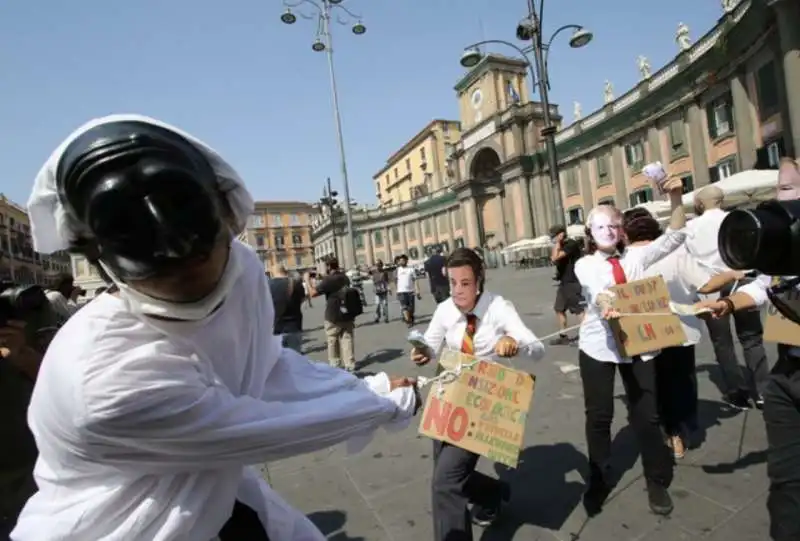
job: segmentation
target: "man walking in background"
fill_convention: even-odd
[[[556,279],[558,283],[554,308],[561,333],[551,340],[551,345],[568,345],[572,339],[565,333],[568,326],[567,311],[578,317],[579,323],[582,319],[585,307],[582,292],[582,288],[575,274],[574,269],[575,262],[583,255],[581,245],[577,240],[566,237],[566,227],[562,225],[556,225],[550,228],[550,234],[553,244],[551,252],[551,260],[556,268]]]
[[[450,292],[449,283],[446,272],[446,259],[443,254],[443,248],[437,247],[435,254],[429,257],[425,263],[424,268],[429,280],[430,291],[437,304],[442,302],[450,297]]]
[[[345,293],[350,287],[350,280],[340,268],[337,258],[331,258],[327,263],[328,275],[317,282],[316,286],[307,285],[311,297],[325,295],[326,300],[324,328],[326,337],[328,357],[330,365],[339,368],[343,367],[350,372],[355,371],[354,337],[355,315],[348,312],[345,300]]]
[[[706,322],[716,359],[721,371],[724,386],[722,390],[725,402],[737,408],[745,409],[750,407],[750,398],[760,410],[763,405],[762,393],[769,376],[769,369],[763,342],[763,328],[759,308],[746,309],[720,318],[707,318]],[[724,193],[719,187],[712,185],[702,189],[696,194],[694,203],[696,218],[687,223],[686,251],[712,276],[729,270],[722,260],[718,247],[718,237],[720,226],[727,214],[722,208],[724,201]],[[737,337],[742,347],[745,363],[744,374],[739,364],[731,331],[731,318],[734,322]],[[723,298],[732,294],[732,287],[728,286],[719,292]]]
[[[385,269],[382,261],[378,260],[375,268],[372,273],[372,280],[374,289],[376,309],[374,322],[377,323],[383,318],[384,323],[389,323],[388,302],[390,291],[390,280],[388,271]]]
[[[273,335],[283,335],[283,346],[302,354],[302,323],[303,317],[302,306],[307,294],[302,281],[288,276],[287,269],[283,266],[279,266],[274,275],[269,282],[275,313]]]
[[[408,257],[404,254],[397,257],[396,261],[397,263],[396,274],[397,284],[396,288],[398,300],[401,306],[404,320],[409,327],[414,326],[415,316],[415,298],[421,298],[419,285],[416,279],[416,273],[414,269],[408,266]]]

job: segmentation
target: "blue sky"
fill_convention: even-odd
[[[0,191],[24,204],[37,170],[55,146],[72,130],[88,119],[110,113],[141,113],[173,123],[210,143],[239,170],[257,199],[313,201],[320,196],[326,176],[342,191],[325,55],[311,51],[316,25],[301,18],[293,27],[280,23],[281,0],[138,0],[134,2],[99,0],[5,0],[0,7]],[[345,5],[362,14],[368,33],[354,37],[346,27],[335,27],[336,65],[352,196],[361,202],[375,203],[372,177],[390,155],[433,118],[458,118],[454,84],[464,72],[457,62],[463,47],[482,38],[514,40],[515,25],[526,12],[526,0],[345,0]],[[550,33],[563,24],[581,24],[593,30],[596,39],[584,49],[571,50],[561,35],[550,54],[551,100],[561,105],[565,118],[572,119],[572,101],[582,102],[584,116],[602,104],[604,80],[611,80],[618,96],[637,81],[636,57],[645,54],[655,70],[672,58],[677,50],[674,37],[679,21],[688,24],[696,40],[723,14],[719,0],[646,1],[638,0],[547,0],[543,24]]]

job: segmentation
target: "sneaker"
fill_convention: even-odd
[[[473,524],[483,527],[488,527],[496,521],[500,514],[502,504],[499,504],[495,507],[486,507],[476,504],[472,506],[471,513]]]
[[[650,508],[654,514],[665,516],[670,515],[674,508],[672,500],[667,490],[663,485],[653,482],[648,481],[647,484],[648,499]]]
[[[764,406],[764,400],[763,396],[759,395],[754,399],[754,403],[755,407],[759,410],[763,410]]]
[[[549,344],[555,346],[564,345],[569,345],[571,342],[570,338],[564,334],[560,334],[560,335],[550,340]]]
[[[739,390],[726,393],[723,397],[723,401],[730,406],[736,409],[742,410],[746,410],[751,408],[749,397],[747,391]]]
[[[604,504],[611,492],[611,488],[605,480],[599,477],[595,477],[590,480],[588,488],[583,497],[583,505],[589,517],[593,517],[600,513]]]

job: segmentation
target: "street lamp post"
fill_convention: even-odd
[[[461,65],[468,68],[474,67],[483,57],[480,47],[487,44],[502,44],[515,49],[524,59],[528,67],[534,87],[538,87],[543,110],[544,127],[540,133],[544,137],[547,150],[553,201],[551,202],[559,223],[565,219],[560,183],[555,135],[557,128],[553,123],[550,115],[548,61],[549,51],[552,43],[558,34],[565,30],[574,30],[569,42],[571,47],[578,48],[585,46],[592,40],[593,34],[580,25],[569,24],[558,28],[545,43],[542,37],[542,19],[544,0],[540,0],[538,14],[533,0],[528,0],[529,15],[519,23],[516,34],[519,39],[532,42],[531,46],[525,50],[505,40],[485,40],[466,47],[461,58]],[[527,52],[533,52],[533,63],[528,56]]]
[[[330,216],[331,228],[333,239],[333,249],[334,257],[338,258],[337,236],[336,227],[336,209],[338,202],[336,198],[339,194],[334,190],[332,190],[330,178],[328,178],[327,181],[326,186],[323,191],[323,196],[320,200],[321,205],[322,205],[328,209]]]
[[[340,164],[344,193],[344,205],[347,227],[347,234],[346,253],[349,259],[348,264],[355,265],[356,261],[355,239],[353,227],[346,158],[334,64],[331,24],[334,20],[332,16],[336,10],[341,11],[344,18],[337,15],[336,22],[343,25],[349,25],[348,19],[355,22],[351,27],[352,34],[363,35],[366,31],[366,26],[361,22],[361,18],[343,5],[345,0],[297,0],[292,2],[284,0],[285,11],[281,16],[281,22],[290,25],[295,23],[297,18],[291,9],[301,8],[305,3],[318,11],[312,15],[308,15],[298,12],[301,17],[317,21],[317,35],[311,49],[316,52],[326,52],[328,61],[331,91],[338,146],[340,157]]]

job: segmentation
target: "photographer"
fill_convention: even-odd
[[[556,267],[556,278],[558,285],[554,304],[554,308],[558,321],[559,327],[562,331],[559,336],[551,340],[551,345],[568,345],[571,341],[565,330],[568,326],[567,313],[568,311],[577,317],[579,322],[582,320],[585,308],[585,301],[582,294],[582,287],[575,273],[574,267],[577,260],[583,255],[581,243],[577,240],[568,238],[565,225],[556,225],[550,228],[550,234],[553,245],[551,252],[551,261]]]
[[[774,541],[797,541],[800,537],[800,455],[800,348],[786,344],[778,344],[778,360],[771,372],[764,389],[764,418],[766,426],[768,449],[767,460],[770,492],[767,504],[771,522],[771,536]],[[696,307],[710,309],[714,318],[723,318],[734,312],[764,306],[768,301],[772,278],[761,274],[756,280],[739,288],[735,293],[717,300],[700,302]],[[792,201],[800,199],[800,167],[796,161],[785,158],[781,161],[778,179],[778,201]],[[724,242],[725,232],[724,225],[720,235],[720,245]]]

